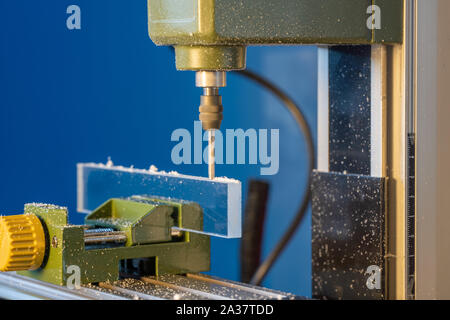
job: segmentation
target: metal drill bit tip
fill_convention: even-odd
[[[208,174],[210,179],[214,179],[215,177],[215,130],[208,130],[208,144],[209,150],[208,169]]]

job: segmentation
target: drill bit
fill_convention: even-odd
[[[201,103],[199,109],[200,114],[199,118],[202,123],[203,130],[208,131],[208,172],[210,180],[215,178],[215,130],[219,130],[223,117],[223,113],[222,98],[219,93],[219,88],[226,86],[226,73],[223,71],[198,71],[196,74],[196,86],[203,88],[203,94],[201,97]]]
[[[208,167],[208,172],[209,178],[213,180],[215,177],[215,131],[214,129],[210,129],[209,131],[208,129],[208,148],[209,152]]]

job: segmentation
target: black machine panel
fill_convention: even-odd
[[[330,173],[314,172],[313,176],[312,191],[312,262],[313,284],[313,297],[321,299],[385,299],[385,205],[385,179],[356,175],[346,175],[338,173]]]

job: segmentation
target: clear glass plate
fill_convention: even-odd
[[[233,179],[219,178],[212,180],[207,178],[184,175],[153,170],[144,170],[90,163],[79,163],[77,167],[77,210],[81,213],[89,213],[111,198],[120,198],[132,196],[154,196],[187,201],[198,203],[203,208],[204,220],[203,230],[182,230],[200,233],[225,238],[241,238],[241,233],[242,189],[241,182]]]

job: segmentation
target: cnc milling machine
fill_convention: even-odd
[[[318,45],[318,132],[316,169],[311,174],[312,238],[312,297],[319,299],[417,299],[450,297],[450,278],[445,274],[450,258],[446,251],[450,241],[445,231],[450,222],[445,213],[450,209],[445,197],[448,190],[450,153],[445,138],[450,135],[446,121],[450,116],[445,107],[448,95],[445,85],[450,79],[450,71],[446,63],[450,48],[448,41],[450,27],[446,15],[450,8],[446,0],[314,0],[268,1],[264,0],[148,0],[148,29],[151,40],[158,46],[174,46],[177,70],[196,72],[196,86],[203,89],[199,108],[203,129],[209,132],[209,179],[199,180],[225,195],[219,200],[228,204],[223,209],[227,235],[240,236],[235,226],[240,224],[240,183],[214,180],[214,137],[227,110],[218,91],[227,85],[226,72],[238,72],[246,68],[246,50],[248,46]],[[216,299],[237,296],[244,299],[295,299],[294,295],[214,278],[197,273],[209,270],[210,253],[208,221],[205,214],[211,212],[209,205],[173,185],[170,179],[194,179],[163,174],[105,167],[95,168],[93,180],[87,176],[90,165],[80,165],[78,211],[87,213],[85,225],[75,226],[67,224],[67,209],[55,205],[27,204],[23,215],[2,217],[0,233],[1,246],[0,269],[18,274],[0,274],[0,291],[3,297],[20,297],[24,288],[32,295],[50,298],[94,298],[100,294],[105,299],[126,298],[135,295],[143,299],[159,298]],[[72,284],[73,265],[81,268],[81,287],[74,291],[64,287]],[[122,186],[97,191],[113,182]],[[156,175],[167,183],[151,180]]]

